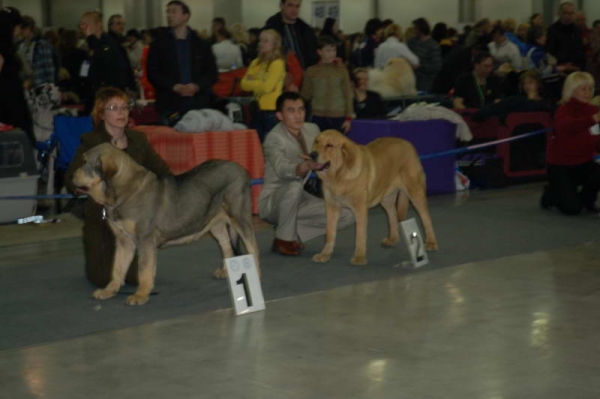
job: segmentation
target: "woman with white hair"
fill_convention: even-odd
[[[595,88],[594,78],[588,72],[575,72],[568,76],[563,87],[562,104],[555,113],[553,134],[548,143],[547,159],[548,177],[549,184],[545,187],[540,204],[545,209],[556,207],[564,214],[573,215],[580,213],[584,206],[589,212],[599,213],[600,209],[595,205],[600,186],[600,165],[594,162],[595,151],[600,148],[600,130],[598,124],[600,120],[599,108],[590,104]]]
[[[376,48],[375,51],[374,68],[383,68],[389,59],[398,57],[405,58],[410,63],[413,68],[417,68],[419,65],[419,58],[410,50],[406,44],[400,41],[402,37],[402,30],[400,26],[396,24],[390,24],[384,31],[384,35],[385,41]]]

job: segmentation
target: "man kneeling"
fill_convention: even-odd
[[[259,218],[275,225],[275,238],[272,248],[273,252],[285,255],[299,256],[304,248],[303,242],[326,233],[326,217],[324,200],[304,191],[305,181],[312,171],[318,170],[324,166],[309,159],[309,153],[315,138],[320,132],[318,126],[312,123],[305,123],[305,104],[301,96],[294,92],[285,92],[276,101],[276,116],[281,122],[269,132],[264,142],[265,168],[264,185],[259,197]],[[354,218],[349,208],[342,208],[338,228],[342,229],[354,223]]]

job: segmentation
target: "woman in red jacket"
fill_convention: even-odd
[[[593,77],[589,73],[583,72],[575,72],[568,76],[563,87],[562,104],[555,113],[553,137],[549,141],[547,151],[548,177],[549,183],[545,188],[540,204],[544,208],[549,208],[555,206],[562,212],[569,215],[579,214],[584,207],[591,212],[600,212],[595,204],[600,187],[600,165],[593,161],[596,151],[600,144],[600,131],[597,124],[600,120],[599,108],[589,103],[594,93],[595,86]]]

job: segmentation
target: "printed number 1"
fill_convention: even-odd
[[[247,304],[247,307],[252,307],[253,303],[252,304],[252,299],[250,294],[248,282],[247,275],[246,273],[243,273],[241,277],[236,283],[238,285],[242,285],[244,289],[245,296]]]

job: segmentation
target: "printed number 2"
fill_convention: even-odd
[[[247,307],[252,307],[253,303],[252,302],[252,298],[250,293],[248,281],[246,273],[243,273],[240,279],[236,281],[237,286],[238,285],[242,285],[244,289],[245,296],[247,304]]]

